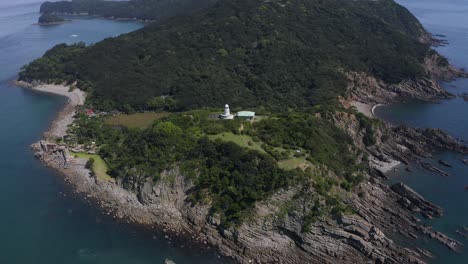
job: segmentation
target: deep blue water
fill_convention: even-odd
[[[427,198],[445,209],[445,216],[439,219],[425,221],[436,229],[447,234],[468,246],[468,241],[454,232],[462,226],[468,226],[468,191],[464,189],[468,184],[468,166],[463,164],[459,159],[468,158],[455,153],[446,152],[434,154],[434,159],[430,162],[451,174],[448,178],[419,169],[413,166],[413,172],[407,172],[402,168],[392,177],[392,181],[403,181]],[[455,66],[468,69],[468,0],[446,0],[442,1],[430,0],[398,0],[398,2],[407,7],[423,24],[431,33],[444,35],[450,44],[444,47],[436,48],[440,53],[448,58]],[[461,98],[450,100],[444,100],[437,104],[425,103],[414,103],[393,105],[377,108],[375,113],[380,117],[396,124],[404,124],[414,127],[426,128],[430,127],[441,128],[456,137],[468,142],[468,103]],[[468,263],[468,248],[461,254],[451,252],[442,246],[421,238],[420,242],[429,248],[436,256],[432,263],[464,264]],[[460,79],[442,85],[453,94],[468,92],[468,79]],[[446,168],[437,163],[440,158],[453,164],[454,168]]]
[[[21,66],[38,57],[56,44],[81,41],[91,43],[137,29],[143,25],[135,22],[118,22],[87,17],[74,18],[74,22],[52,27],[40,27],[33,24],[37,21],[39,4],[28,4],[36,0],[1,0],[0,5],[0,200],[0,263],[103,263],[161,263],[167,257],[179,263],[213,263],[214,259],[195,249],[182,249],[178,246],[171,245],[157,234],[143,232],[108,219],[78,200],[63,196],[64,187],[55,173],[42,166],[32,155],[28,148],[31,143],[39,139],[56,113],[63,106],[64,98],[30,92],[13,86],[9,83],[15,77]],[[449,234],[468,245],[468,242],[453,232],[462,225],[468,226],[468,192],[463,189],[468,183],[468,167],[458,162],[460,156],[452,153],[438,153],[435,160],[442,158],[456,165],[451,169],[446,169],[451,175],[447,178],[414,168],[412,173],[401,172],[392,179],[404,181],[428,198],[446,209],[446,216],[428,222],[437,229]],[[468,68],[468,0],[398,0],[413,12],[433,34],[445,34],[451,45],[437,49],[457,66]],[[435,104],[417,103],[378,108],[378,114],[389,121],[419,127],[439,127],[458,137],[468,141],[468,103],[459,98]],[[460,255],[450,252],[442,246],[422,240],[437,256],[433,263],[468,263],[468,256],[466,252]],[[468,80],[458,80],[445,86],[454,93],[468,92]]]
[[[159,235],[140,231],[126,225],[117,223],[105,217],[79,200],[63,196],[64,189],[59,176],[39,163],[29,150],[29,145],[39,139],[64,102],[63,98],[31,92],[14,86],[10,83],[23,65],[40,56],[48,49],[59,43],[72,43],[78,41],[93,43],[102,39],[138,29],[143,26],[136,22],[118,22],[87,17],[74,18],[74,22],[51,27],[41,27],[34,24],[38,18],[39,4],[26,4],[35,0],[0,0],[0,206],[0,263],[31,264],[65,263],[70,264],[98,263],[102,264],[153,263],[162,263],[165,258],[173,259],[178,263],[213,263],[214,257],[207,257],[207,253],[172,245]]]

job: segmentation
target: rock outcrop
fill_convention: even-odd
[[[391,188],[374,178],[360,185],[361,197],[352,194],[345,200],[357,213],[330,219],[324,219],[314,222],[308,231],[304,232],[303,227],[304,216],[307,212],[307,196],[297,199],[298,187],[292,187],[279,191],[270,198],[258,203],[250,220],[238,227],[225,229],[221,226],[219,216],[215,215],[209,216],[209,204],[201,204],[193,206],[185,201],[193,184],[184,177],[177,168],[164,172],[161,180],[155,183],[148,179],[134,177],[125,182],[104,182],[93,177],[84,167],[85,161],[78,161],[73,164],[66,164],[60,151],[50,152],[44,150],[36,143],[33,147],[37,157],[47,164],[63,173],[67,183],[72,185],[73,189],[92,200],[117,219],[123,219],[130,222],[147,226],[158,226],[170,236],[180,236],[188,238],[202,247],[216,247],[220,253],[238,263],[365,263],[371,260],[376,263],[424,263],[427,256],[417,251],[399,246],[390,237],[403,236],[409,239],[415,239],[424,236],[435,239],[455,249],[462,247],[459,243],[418,224],[413,212],[436,217],[442,215],[442,210],[424,199],[408,187],[400,184]],[[313,196],[313,189],[305,190]],[[283,213],[285,204],[289,206],[287,211]]]
[[[359,155],[358,159],[365,162],[364,154],[369,157],[370,172],[355,191],[344,194],[342,198],[354,213],[319,218],[311,222],[305,231],[304,224],[305,216],[311,211],[310,200],[315,194],[313,187],[295,186],[280,190],[267,199],[257,203],[248,220],[238,227],[225,228],[220,223],[220,216],[210,213],[210,202],[194,205],[187,202],[187,198],[193,186],[192,182],[184,176],[176,166],[164,172],[158,182],[136,175],[117,182],[97,180],[85,168],[85,163],[82,159],[72,164],[66,162],[61,151],[46,151],[38,143],[32,146],[36,156],[49,166],[63,173],[66,182],[77,192],[92,200],[107,213],[125,221],[150,227],[158,227],[171,236],[181,236],[198,244],[202,247],[214,247],[223,255],[239,263],[410,263],[424,263],[430,254],[420,249],[403,247],[394,241],[394,237],[403,237],[410,240],[424,237],[438,241],[453,250],[460,250],[462,244],[419,223],[415,212],[429,218],[442,216],[443,212],[441,208],[427,201],[406,185],[397,184],[390,187],[381,181],[380,177],[385,177],[385,171],[376,164],[388,164],[395,160],[407,164],[428,156],[437,147],[468,154],[467,148],[440,130],[420,130],[403,127],[394,127],[384,124],[374,131],[375,144],[366,147],[362,139],[368,131],[363,131],[355,114],[342,112],[334,117],[337,125],[347,131],[363,154]],[[437,58],[429,57],[427,63],[427,77],[417,81],[409,81],[396,85],[388,85],[374,78],[357,73],[348,73],[350,98],[365,103],[386,103],[400,100],[419,99],[431,101],[452,96],[438,85],[436,79],[453,73],[456,77],[455,69],[447,68],[437,72],[435,68],[440,67],[440,63],[432,64]]]

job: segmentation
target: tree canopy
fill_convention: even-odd
[[[42,15],[41,15],[38,20],[38,23],[41,24],[47,24],[60,23],[65,21],[65,19],[53,14],[49,14],[47,13]]]
[[[397,83],[407,79],[420,78],[424,73],[422,63],[429,50],[429,45],[420,43],[418,39],[425,32],[418,21],[405,9],[391,0],[365,1],[331,0],[276,0],[272,1],[252,0],[220,0],[213,6],[187,16],[179,16],[149,25],[138,31],[115,38],[111,38],[76,52],[77,46],[63,46],[26,67],[19,78],[28,81],[34,80],[78,82],[80,87],[90,92],[92,103],[99,109],[143,110],[158,102],[153,98],[170,96],[172,110],[196,109],[202,107],[215,106],[229,102],[233,105],[245,107],[261,106],[283,108],[294,108],[334,102],[338,96],[344,94],[347,81],[343,73],[347,71],[365,72],[389,83]],[[44,69],[56,69],[51,72]]]
[[[214,3],[217,0],[141,0],[119,1],[93,0],[73,0],[71,1],[46,2],[41,5],[40,12],[45,13],[76,14],[85,14],[116,18],[121,18],[147,20],[158,20],[189,11],[190,10],[206,7]]]

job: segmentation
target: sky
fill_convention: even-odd
[[[0,0],[0,7],[5,7],[9,6],[25,4],[32,3],[44,2],[47,0]]]

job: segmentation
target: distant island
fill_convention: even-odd
[[[70,1],[46,2],[41,5],[40,9],[40,13],[84,15],[91,15],[117,19],[133,19],[149,21],[154,21],[166,18],[192,10],[208,7],[218,1],[216,0],[199,0],[195,1],[191,0],[141,0],[119,1],[89,0],[74,0]]]
[[[43,14],[39,17],[38,24],[41,25],[52,25],[59,24],[71,21],[69,20],[67,20],[54,14],[46,13],[47,14]]]

